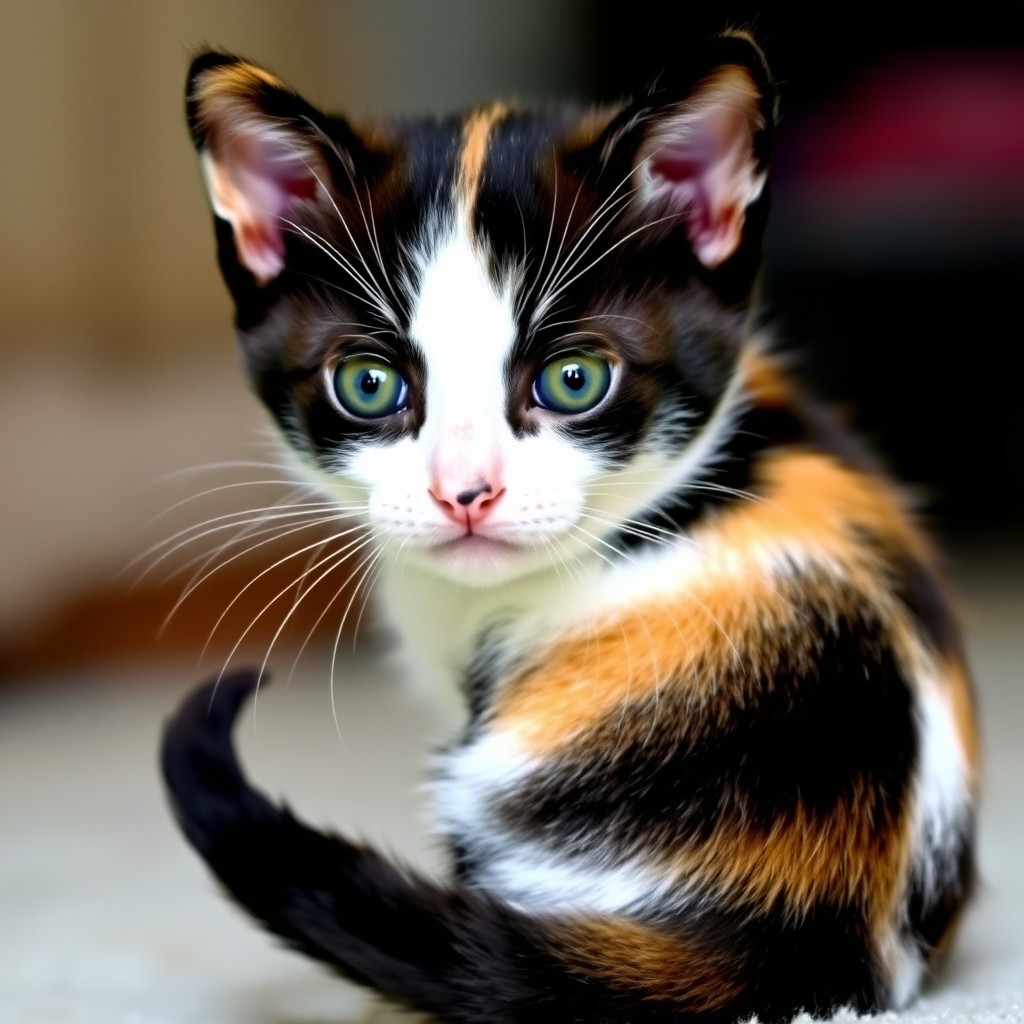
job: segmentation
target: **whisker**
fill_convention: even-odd
[[[218,470],[240,468],[283,469],[278,463],[250,460],[224,460],[185,467],[162,474],[154,479],[156,483],[161,483],[182,477],[203,472]],[[299,481],[292,479],[290,483],[300,485]],[[313,485],[303,484],[300,486],[309,487]]]
[[[206,572],[197,580],[193,577],[164,620],[160,628],[159,635],[165,630],[182,604],[207,580],[233,562],[268,544],[279,541],[283,538],[308,529],[339,521],[338,516],[328,516],[284,530],[272,529],[271,536],[247,547],[220,562],[212,569]],[[212,559],[208,558],[199,571],[201,574]],[[321,550],[329,541],[325,540],[318,545],[317,550]],[[216,557],[224,551],[224,545],[211,557]],[[233,539],[227,546],[238,541]]]
[[[667,547],[682,539],[677,535],[673,535],[666,531],[660,533],[653,533],[634,525],[630,525],[625,521],[606,518],[581,511],[580,515],[584,518],[607,525],[615,527],[616,532],[624,533],[637,538]]]
[[[397,328],[397,319],[386,300],[383,290],[372,271],[353,235],[332,194],[326,187],[314,169],[307,164],[308,169],[329,200],[340,222],[344,228],[354,251],[361,261],[366,273],[373,285],[373,292],[381,301],[388,311],[389,315],[385,317],[391,321]],[[342,160],[342,164],[348,176],[366,229],[369,235],[369,228],[359,195],[358,185],[353,176],[346,161]],[[366,282],[361,281],[368,292],[372,289]],[[354,267],[350,272],[355,276]],[[387,275],[385,270],[385,280],[387,280]]]
[[[397,319],[387,305],[383,297],[378,295],[359,273],[352,263],[332,245],[316,233],[280,216],[283,222],[324,252],[329,258],[348,273],[365,291],[361,297],[350,291],[346,293],[354,297],[369,301],[370,306],[376,310],[385,321],[389,322],[395,327],[399,327]]]
[[[557,290],[551,293],[548,301],[552,301],[581,277],[606,258],[618,248],[642,232],[653,228],[663,223],[676,220],[675,216],[665,216],[646,223],[631,231],[607,248],[604,252],[571,278],[560,284]]]
[[[193,570],[193,574],[185,586],[189,588],[215,560],[233,547],[258,537],[268,538],[266,544],[303,530],[314,528],[326,522],[334,522],[336,517],[332,515],[316,519],[309,519],[303,522],[267,522],[267,517],[257,517],[231,526],[242,525],[243,529],[215,546],[212,551],[200,552],[172,569],[165,582],[169,582],[188,570]]]
[[[625,209],[629,199],[635,192],[635,187],[616,199],[616,194],[629,179],[633,172],[632,168],[620,181],[583,226],[583,230],[572,250],[568,253],[554,280],[549,275],[545,282],[542,299],[538,303],[535,316],[538,320],[537,327],[542,323],[552,301],[560,292],[559,285],[593,246],[597,240],[614,221],[615,217]],[[603,220],[604,224],[591,241],[570,266],[569,262],[587,237]],[[567,221],[571,221],[572,210]]]
[[[614,192],[601,205],[593,216],[573,248],[568,254],[556,277],[552,280],[545,298],[547,300],[552,299],[561,293],[560,285],[592,248],[606,231],[614,224],[617,217],[627,208],[629,200],[636,189],[632,189],[612,202]],[[589,242],[574,260],[572,258],[583,242],[600,224],[600,226]],[[622,181],[616,189],[621,187]]]
[[[320,540],[298,549],[279,559],[252,578],[235,596],[221,613],[211,631],[199,657],[204,657],[214,636],[228,613],[249,589],[270,572],[292,559],[312,549],[324,541]],[[250,623],[237,642],[228,657],[225,667],[251,629],[268,608],[295,585],[293,581],[273,598]],[[365,526],[357,525],[332,536],[330,540],[338,540],[360,530],[366,530]],[[348,544],[359,544],[358,538]]]
[[[129,571],[145,559],[151,557],[165,548],[141,573],[131,586],[137,586],[159,565],[178,551],[214,533],[246,525],[318,515],[329,509],[336,509],[348,516],[359,514],[364,509],[354,506],[350,509],[340,508],[332,502],[306,506],[296,506],[294,511],[282,511],[289,506],[273,506],[223,514],[189,526],[151,546],[145,551],[136,556],[121,570],[119,575]],[[252,519],[244,519],[239,517],[263,512],[275,514],[259,515]],[[275,508],[283,510],[274,513]]]
[[[257,486],[291,486],[293,490],[314,492],[318,490],[315,485],[298,483],[294,478],[290,479],[268,479],[236,481],[212,487],[188,496],[174,503],[157,514],[147,525],[152,526],[174,511],[190,503],[210,495],[238,488]]]
[[[329,610],[341,594],[351,578],[351,574],[336,590],[333,596],[322,610],[303,640],[293,661],[288,678],[289,685],[299,661],[307,646]],[[342,563],[337,563],[332,569]],[[358,571],[358,567],[353,571]],[[347,560],[348,555],[343,561]],[[320,582],[319,578],[316,582]]]
[[[353,651],[355,651],[362,620],[369,603],[373,588],[380,577],[384,564],[383,557],[377,564],[376,568],[366,588],[360,609],[353,630]],[[385,549],[388,545],[389,541],[385,541]]]
[[[552,322],[546,322],[546,325],[549,329],[560,326],[570,326],[575,324],[593,320],[601,320],[614,319],[627,321],[636,323],[650,330],[654,330],[653,326],[647,322],[635,317],[618,314],[604,313],[594,315],[577,317],[567,320]]]
[[[262,679],[274,647],[281,634],[302,602],[317,585],[348,559],[349,554],[344,554],[340,560],[331,561],[340,552],[336,552],[316,564],[316,568],[330,560],[331,562],[327,569],[322,573],[301,593],[293,601],[292,605],[275,632],[271,640],[259,670],[259,678]],[[316,570],[308,564],[306,569],[293,585],[301,585],[310,574]],[[300,650],[300,654],[326,612],[325,608],[304,641]],[[322,550],[322,544],[318,550]]]
[[[559,183],[557,158],[553,156],[554,183],[551,215],[548,231],[542,256],[537,268],[537,276],[529,288],[524,291],[522,298],[521,307],[525,308],[525,304],[531,296],[533,296],[539,284],[539,276],[543,271],[547,258],[556,220],[558,204],[558,189]]]
[[[228,666],[244,639],[264,614],[289,590],[298,582],[293,580],[289,585],[277,593],[254,617],[238,639],[225,660],[213,688],[213,696],[215,696],[217,688]],[[349,546],[356,545],[350,553],[344,557],[336,564],[340,564],[345,560],[355,551],[369,542],[370,538],[366,537],[361,541],[354,541],[328,556],[328,559],[341,555]]]
[[[696,551],[712,565],[717,565],[706,547],[682,529],[666,529],[655,524],[616,515],[603,510],[584,505],[580,512],[588,518],[595,518],[610,526],[638,536],[642,535],[655,542],[669,545],[681,543]],[[778,593],[776,582],[772,576],[759,573],[749,566],[746,571]],[[650,512],[662,514],[670,523],[671,518],[653,506]],[[654,531],[655,535],[649,534],[645,531]],[[645,534],[640,534],[641,529]]]
[[[569,211],[564,223],[562,235],[559,241],[558,247],[553,257],[551,265],[539,290],[538,307],[543,306],[549,287],[549,282],[553,274],[557,272],[560,265],[560,259],[563,245],[564,245],[583,186],[585,179],[581,179]],[[553,224],[557,207],[553,205],[552,217]],[[543,270],[543,263],[538,269],[539,272]]]
[[[716,615],[698,598],[690,591],[680,591],[680,597],[697,605],[708,617],[732,650],[736,659],[740,661],[740,654],[733,641]],[[621,557],[635,565],[635,561],[626,553],[605,542],[574,524],[573,529],[578,530],[614,551]],[[596,555],[613,568],[615,564],[595,549],[590,548],[592,554]],[[673,616],[670,616],[677,629],[679,629],[678,623]]]
[[[384,279],[388,284],[393,298],[397,301],[399,301],[398,297],[395,293],[393,283],[384,264],[378,236],[369,184],[367,182],[366,189],[367,207],[369,211],[370,217],[372,236],[372,241],[371,246],[376,255]]]
[[[255,617],[240,638],[228,656],[217,680],[218,685],[223,673],[245,635],[266,611],[291,588],[301,584],[304,578],[326,563],[331,563],[321,576],[317,580],[314,586],[346,561],[353,552],[345,552],[350,545],[344,546],[313,565],[308,564],[302,574],[274,597]],[[299,602],[294,600],[291,608],[278,628],[270,642],[259,671],[255,692],[258,693],[272,650],[277,640],[291,616],[295,612]],[[307,634],[307,640],[316,627]],[[358,546],[353,550],[359,550]]]
[[[342,589],[346,586],[355,574],[365,565],[365,567],[350,596],[337,630],[333,647],[330,666],[329,683],[331,706],[337,733],[341,737],[340,724],[338,720],[334,686],[337,657],[341,634],[355,598],[358,593],[363,581],[375,562],[386,550],[387,541],[363,559],[342,585]]]

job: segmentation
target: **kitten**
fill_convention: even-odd
[[[190,69],[187,112],[215,215],[221,269],[237,306],[237,330],[251,380],[314,480],[339,504],[363,503],[382,554],[385,603],[419,670],[434,687],[456,691],[469,710],[463,735],[440,758],[435,794],[455,870],[446,883],[420,878],[370,849],[311,830],[248,786],[231,749],[230,728],[257,675],[247,671],[196,691],[167,726],[161,756],[176,818],[228,892],[270,931],[346,976],[414,1009],[462,1022],[776,1020],[848,1006],[864,1011],[905,1005],[948,942],[971,885],[978,754],[970,681],[933,552],[875,463],[750,338],[748,315],[762,232],[775,97],[761,53],[743,33],[712,40],[699,63],[618,109],[533,111],[497,104],[449,120],[376,123],[362,129],[312,108],[269,73],[234,57],[207,52]]]

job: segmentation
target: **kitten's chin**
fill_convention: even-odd
[[[536,569],[534,550],[530,547],[475,534],[436,545],[418,552],[417,561],[436,574],[457,583],[473,587],[486,587],[500,584]]]

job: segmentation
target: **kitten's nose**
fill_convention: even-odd
[[[505,492],[505,487],[496,488],[487,481],[480,479],[468,487],[461,487],[438,482],[429,488],[429,492],[434,501],[451,520],[467,527],[470,531],[487,517]]]
[[[474,487],[461,492],[456,495],[456,499],[457,503],[465,507],[472,505],[481,495],[485,494],[489,495],[493,493],[493,489],[489,483],[482,482]]]

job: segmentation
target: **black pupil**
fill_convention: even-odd
[[[379,371],[369,370],[362,375],[360,383],[360,389],[364,395],[371,396],[375,395],[383,382],[385,375]]]
[[[578,365],[573,364],[565,367],[562,376],[564,385],[573,391],[579,392],[585,387],[586,381],[585,376],[581,369]]]

